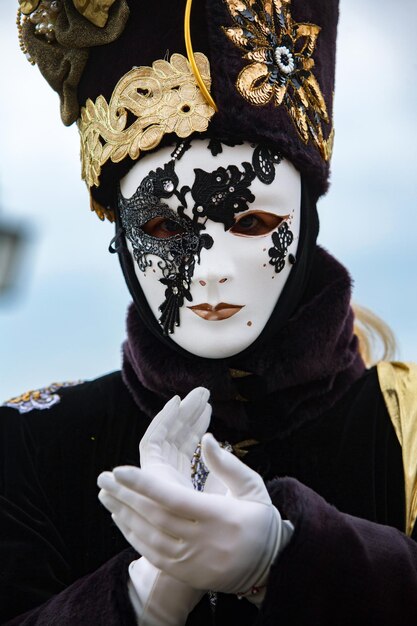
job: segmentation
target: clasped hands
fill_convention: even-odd
[[[288,533],[277,510],[273,505],[261,477],[230,453],[221,448],[212,436],[205,433],[209,425],[211,410],[208,390],[197,387],[181,402],[178,396],[171,399],[151,423],[140,444],[141,468],[126,466],[99,475],[100,499],[129,543],[158,570],[195,590],[210,590],[231,593],[245,593],[255,585],[264,584],[271,565],[283,543],[288,541]],[[204,492],[194,491],[191,479],[191,459],[201,439],[204,462],[210,472]]]

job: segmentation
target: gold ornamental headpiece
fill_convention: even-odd
[[[81,110],[81,117],[78,124],[81,140],[82,177],[88,187],[99,186],[101,169],[109,159],[116,164],[128,156],[136,161],[141,153],[156,148],[160,143],[164,135],[173,133],[180,138],[187,138],[195,132],[203,132],[207,130],[211,118],[218,109],[210,93],[211,81],[209,61],[203,53],[194,53],[191,38],[190,25],[192,0],[186,0],[184,20],[184,39],[188,58],[178,53],[174,53],[169,60],[158,60],[153,62],[152,67],[144,66],[134,68],[119,80],[108,104],[103,96],[99,96],[94,103],[90,98]],[[129,124],[129,114],[133,115],[134,122]]]
[[[115,184],[128,171],[131,161],[154,149],[169,135],[185,138],[197,133],[206,133],[234,141],[266,142],[287,157],[306,178],[317,196],[326,190],[334,135],[332,120],[338,0],[195,0],[191,21],[191,0],[158,0],[157,10],[152,11],[137,0],[19,0],[18,24],[21,47],[59,94],[63,121],[68,125],[76,121],[81,137],[82,174],[93,199],[92,207],[101,217],[113,214],[100,206],[111,206]],[[199,52],[192,51],[191,23],[194,43]]]
[[[209,122],[215,111],[202,94],[187,58],[180,54],[172,54],[170,61],[162,60],[155,61],[151,67],[145,66],[132,69],[118,83],[108,104],[103,96],[99,96],[94,103],[90,99],[81,110],[81,118],[78,123],[81,140],[82,177],[89,187],[98,186],[102,166],[110,159],[114,163],[120,162],[128,156],[135,161],[142,152],[151,150],[158,146],[165,134],[173,133],[180,138],[185,138],[196,132],[203,132],[207,130]],[[198,71],[208,91],[211,85],[209,61],[204,54],[196,53],[194,58]],[[128,125],[129,113],[134,116],[134,122]]]

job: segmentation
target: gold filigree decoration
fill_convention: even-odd
[[[88,20],[95,25],[102,28],[107,24],[110,9],[116,0],[73,0],[74,5],[78,12],[84,16]]]
[[[222,28],[231,41],[244,52],[243,58],[252,62],[241,70],[236,81],[236,86],[240,94],[253,105],[262,106],[272,102],[275,106],[285,106],[303,142],[307,145],[311,139],[319,150],[324,160],[329,161],[331,157],[334,134],[332,130],[328,138],[324,137],[322,122],[330,123],[327,107],[318,82],[312,71],[315,64],[313,57],[321,27],[311,24],[294,22],[290,12],[291,0],[225,0],[233,20],[237,26]]]
[[[115,164],[128,156],[135,161],[143,151],[148,151],[158,146],[165,134],[174,133],[180,138],[186,138],[194,132],[204,132],[208,127],[209,122],[215,110],[207,104],[197,85],[188,60],[182,54],[172,54],[170,61],[156,60],[151,67],[143,66],[131,70],[118,82],[108,104],[103,96],[99,96],[94,103],[90,98],[81,111],[81,117],[78,123],[81,140],[82,177],[89,187],[98,186],[102,166],[110,159]],[[195,57],[199,70],[208,89],[211,84],[209,60],[201,53],[196,53]],[[128,126],[129,119],[133,115],[136,119]]]
[[[36,390],[32,390],[20,395],[5,402],[2,406],[12,408],[18,410],[22,415],[33,410],[41,410],[48,409],[60,402],[61,398],[57,392],[61,389],[75,386],[81,384],[82,381],[73,381],[75,382],[53,383],[47,387]]]

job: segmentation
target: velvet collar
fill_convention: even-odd
[[[129,308],[127,320],[127,339],[123,347],[123,379],[139,408],[152,418],[172,395],[178,394],[182,397],[196,386],[205,386],[210,390],[213,414],[210,430],[220,439],[233,443],[246,439],[262,441],[285,437],[335,404],[364,372],[365,367],[358,350],[358,341],[353,332],[353,313],[350,306],[351,294],[351,279],[345,268],[324,250],[316,247],[310,281],[303,298],[295,313],[268,344],[257,349],[243,358],[239,356],[224,360],[190,359],[171,350],[148,331],[140,320],[133,305]],[[239,372],[251,373],[241,377]]]

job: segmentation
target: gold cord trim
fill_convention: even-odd
[[[402,450],[403,465],[404,471],[405,497],[406,518],[405,523],[405,531],[407,535],[411,536],[417,517],[417,396],[416,392],[417,386],[417,365],[412,363],[388,362],[380,362],[377,366],[379,382],[386,406]]]
[[[29,63],[33,66],[35,65],[35,61],[31,57],[28,51],[24,42],[23,33],[22,23],[25,18],[25,12],[24,14],[21,7],[17,11],[16,23],[18,34],[18,41],[20,49],[26,57]]]
[[[192,0],[187,0],[186,4],[184,22],[184,31],[185,43],[188,60],[197,83],[207,103],[213,108],[215,112],[219,112],[217,106],[207,88],[202,77],[196,62],[191,40],[190,24],[191,14]]]

